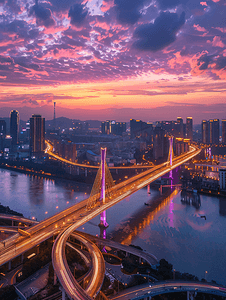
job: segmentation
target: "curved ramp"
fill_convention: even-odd
[[[70,235],[74,230],[73,226],[71,226],[57,237],[53,246],[52,253],[52,260],[54,269],[61,284],[67,294],[71,299],[80,300],[89,300],[96,296],[100,290],[102,285],[105,273],[105,264],[104,259],[100,251],[96,245],[92,242],[80,234],[75,235],[76,239],[83,243],[88,250],[90,254],[91,258],[93,271],[88,285],[84,291],[73,276],[70,270],[66,260],[65,250],[66,242]]]

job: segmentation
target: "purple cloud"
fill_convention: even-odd
[[[71,24],[76,26],[81,27],[84,22],[85,19],[88,13],[88,11],[85,6],[85,5],[80,4],[76,3],[70,9],[68,15],[69,18],[71,18]]]
[[[38,5],[38,0],[36,0],[36,4],[31,8],[30,13],[32,15],[34,14],[36,17],[36,22],[38,26],[51,27],[55,25],[55,22],[52,16],[51,10],[42,6],[39,3]]]
[[[176,13],[162,12],[159,17],[156,18],[153,24],[152,23],[143,25],[137,27],[134,33],[134,37],[138,39],[134,44],[134,47],[140,50],[144,50],[157,51],[169,45],[174,42],[176,38],[176,34],[185,22],[185,13],[182,13],[179,17]]]

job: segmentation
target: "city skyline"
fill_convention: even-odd
[[[226,58],[225,16],[226,6],[224,0],[210,0],[199,2],[195,0],[136,0],[130,1],[112,0],[94,1],[70,0],[65,3],[54,0],[44,1],[13,2],[7,0],[1,1],[0,8],[3,18],[1,33],[1,48],[0,65],[1,95],[0,106],[2,117],[6,117],[12,109],[18,110],[22,119],[28,119],[33,113],[42,115],[47,119],[53,119],[53,103],[56,102],[56,117],[64,116],[76,119],[116,119],[120,121],[132,118],[150,121],[175,119],[180,115],[184,120],[188,116],[193,116],[194,124],[201,123],[202,119],[225,118],[226,106],[225,102]]]

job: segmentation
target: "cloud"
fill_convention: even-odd
[[[189,1],[187,0],[158,0],[159,5],[160,9],[164,10],[173,8],[181,4],[185,4]]]
[[[206,70],[211,62],[213,61],[213,56],[211,56],[213,55],[209,56],[206,54],[202,55],[197,61],[197,65],[199,66],[199,70]]]
[[[49,0],[50,4],[51,2],[51,7],[52,11],[58,11],[56,12],[63,11],[61,12],[67,11],[76,3],[80,4],[84,1],[82,0]]]
[[[135,24],[139,19],[142,15],[140,11],[143,7],[145,2],[145,0],[114,0],[115,6],[116,6],[117,18],[120,23],[133,24]]]
[[[28,104],[26,103],[31,104],[37,106],[40,104],[35,100],[29,99],[30,100],[25,100],[21,102],[24,104]]]
[[[69,18],[71,18],[71,24],[75,25],[79,27],[82,26],[83,23],[86,18],[88,11],[85,7],[85,5],[79,4],[74,4],[70,9],[68,15]]]
[[[21,9],[20,5],[19,5],[17,0],[0,0],[0,5],[4,5],[5,4],[6,9],[10,9],[11,11],[12,12],[16,14],[20,14],[22,12]]]
[[[184,11],[179,17],[176,13],[162,12],[155,20],[153,24],[152,23],[139,26],[135,31],[134,37],[138,39],[134,44],[135,49],[144,50],[157,51],[162,49],[174,42],[176,39],[176,34],[185,22],[185,15]]]
[[[42,6],[38,4],[38,1],[36,0],[36,4],[31,8],[30,13],[32,15],[34,14],[36,17],[36,22],[38,26],[51,27],[55,25],[55,22],[52,16],[51,10]]]
[[[216,64],[215,68],[218,70],[222,69],[226,69],[226,57],[224,56],[219,56],[216,60]]]

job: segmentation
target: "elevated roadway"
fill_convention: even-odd
[[[51,143],[46,140],[45,141],[47,147],[45,151],[47,153],[51,156],[60,161],[68,164],[71,165],[84,168],[99,169],[99,166],[92,165],[86,164],[81,164],[74,162],[68,160],[61,157],[53,152],[53,147]],[[125,166],[109,167],[109,169],[125,169],[123,170],[132,169],[144,169],[153,168],[153,163],[149,163],[151,164],[143,165],[137,165]]]
[[[165,163],[152,169],[142,173],[129,179],[125,182],[119,184],[111,188],[109,192],[110,196],[105,199],[106,203],[99,207],[94,198],[93,206],[92,204],[91,206],[89,201],[90,214],[87,215],[89,216],[92,214],[95,207],[97,211],[101,206],[101,208],[106,207],[106,209],[112,206],[134,192],[150,183],[155,180],[159,177],[169,172],[173,168],[178,166],[200,152],[201,150],[193,148],[190,153],[178,158],[173,161],[173,166],[168,166],[168,163]],[[78,225],[74,224],[67,229],[55,242],[53,248],[52,255],[52,259],[55,271],[61,284],[71,299],[84,299],[82,300],[89,299],[87,294],[83,294],[77,289],[71,290],[71,286],[73,285],[73,281],[70,281],[71,274],[66,261],[62,259],[60,261],[60,257],[64,255],[64,246],[67,240],[74,230],[75,230]],[[98,283],[100,275],[97,271],[96,275],[98,276],[96,279]],[[63,271],[64,276],[61,275]],[[117,186],[117,191],[116,193],[116,188]]]
[[[110,296],[109,299],[116,300],[135,300],[142,299],[148,297],[153,297],[156,295],[169,293],[182,292],[198,292],[216,295],[226,297],[226,289],[218,285],[208,283],[196,282],[191,282],[173,281],[171,282],[166,281],[162,282],[159,282],[155,284],[149,285],[136,286],[132,288],[127,289],[114,296]]]
[[[106,204],[101,204],[95,200],[97,200],[95,196],[86,199],[49,218],[42,221],[26,230],[30,235],[30,238],[17,234],[5,240],[5,246],[0,244],[0,265],[4,264],[35,246],[53,236],[58,234],[63,230],[76,223],[77,225],[76,229],[93,218],[100,214],[100,213],[114,205],[133,193],[167,173],[174,168],[185,162],[198,154],[202,150],[192,147],[190,151],[180,156],[176,157],[173,161],[173,165],[169,167],[168,163],[164,163],[137,175],[111,188],[110,192],[110,196],[106,197]],[[87,204],[92,203],[91,207],[87,210]]]
[[[116,185],[110,189],[109,194],[106,198],[105,204],[100,204],[96,196],[90,197],[43,221],[26,230],[30,236],[23,236],[16,234],[12,237],[6,239],[4,245],[0,244],[0,265],[2,265],[32,248],[49,238],[60,233],[59,238],[56,242],[58,246],[53,248],[52,259],[55,261],[54,268],[63,287],[68,278],[65,273],[62,273],[61,267],[66,263],[62,257],[59,261],[56,257],[59,257],[59,253],[63,253],[65,244],[68,237],[72,232],[82,225],[133,193],[149,184],[178,166],[182,164],[197,155],[202,150],[192,146],[189,152],[174,158],[171,166],[168,162],[156,166],[129,179],[121,183]],[[64,268],[67,272],[67,267],[65,264]],[[70,289],[74,290],[72,285]],[[71,285],[73,281],[71,277]]]
[[[27,225],[31,225],[38,224],[39,222],[35,220],[24,218],[26,217],[22,217],[13,215],[4,214],[0,214],[0,220],[10,220],[12,223],[12,227],[14,223],[14,222],[21,223]]]
[[[102,285],[105,273],[105,264],[103,256],[101,252],[97,246],[92,242],[89,239],[85,238],[78,232],[74,233],[74,237],[82,243],[88,250],[91,257],[92,265],[92,274],[88,284],[84,291],[75,279],[72,274],[70,270],[66,260],[65,249],[65,244],[67,240],[74,230],[73,226],[71,226],[61,234],[57,238],[54,244],[52,251],[52,260],[54,269],[61,284],[64,289],[69,297],[77,300],[81,299],[85,299],[89,300],[96,296],[100,290]]]
[[[103,239],[86,233],[83,233],[83,236],[88,237],[90,240],[95,242],[96,243],[100,243],[106,246],[120,250],[124,251],[125,252],[139,257],[146,261],[149,265],[154,265],[158,263],[158,259],[153,255],[145,252],[134,247],[133,247],[116,242],[112,240],[107,239]]]

